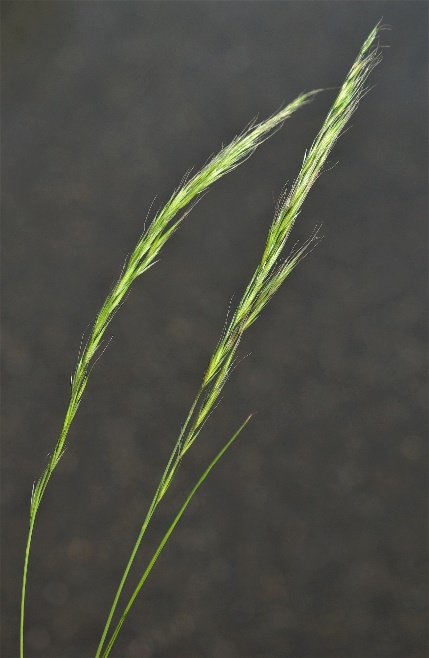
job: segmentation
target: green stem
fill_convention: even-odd
[[[105,650],[102,655],[102,658],[107,658],[126,617],[143,585],[165,545],[192,498],[209,473],[230,446],[247,424],[252,416],[249,416],[246,420],[227,443],[210,464],[204,472],[186,499],[171,525],[164,536],[155,552],[142,576],[129,601],[113,633]]]
[[[181,442],[202,392],[199,392],[191,408],[187,418],[183,426],[178,439],[165,469],[140,531],[119,585],[114,598],[96,653],[95,658],[100,658],[101,652],[119,599],[126,580],[148,525],[157,506],[171,482],[172,476],[175,472],[178,461],[177,457]],[[175,456],[176,460],[172,469],[171,467]]]
[[[157,496],[155,496],[150,507],[134,547],[124,572],[118,588],[102,634],[97,650],[95,658],[99,658],[101,654],[102,648],[110,626],[119,598],[126,580],[143,537],[156,505],[156,500]]]
[[[31,515],[30,519],[29,530],[27,540],[25,555],[22,584],[21,597],[20,620],[20,658],[24,658],[24,623],[25,603],[26,587],[28,566],[29,558],[32,536],[35,520],[35,516]]]

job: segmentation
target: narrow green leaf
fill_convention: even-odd
[[[135,600],[152,569],[162,550],[193,497],[198,489],[205,480],[210,472],[241,432],[253,416],[253,413],[245,421],[217,455],[206,469],[186,499],[171,525],[164,536],[150,561],[131,597],[108,643],[106,648],[102,654],[103,658],[107,658],[112,648],[118,634]]]

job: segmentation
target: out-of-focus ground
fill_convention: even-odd
[[[418,2],[31,2],[3,2],[3,276],[3,570],[3,658],[17,657],[19,593],[31,487],[57,437],[67,402],[69,380],[81,338],[139,233],[154,195],[156,207],[167,199],[189,166],[200,165],[256,116],[266,117],[303,90],[340,85],[367,34],[381,17],[395,28],[383,34],[384,60],[371,77],[372,86],[330,160],[340,163],[317,182],[303,209],[290,245],[323,223],[324,241],[294,273],[243,342],[242,355],[251,354],[235,371],[220,407],[187,459],[146,540],[131,579],[133,583],[187,492],[214,454],[251,411],[258,414],[197,495],[158,562],[117,643],[114,657],[311,658],[422,658],[427,655],[426,307],[427,3]],[[258,260],[277,197],[286,181],[292,180],[335,95],[331,90],[296,115],[244,165],[210,190],[163,251],[161,262],[141,278],[110,328],[115,338],[95,369],[69,436],[69,447],[46,491],[35,532],[28,583],[27,658],[92,657],[114,592],[152,494],[220,332],[231,296],[237,300]]]

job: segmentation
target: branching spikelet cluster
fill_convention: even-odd
[[[381,56],[378,48],[373,47],[378,31],[376,27],[364,44],[358,58],[354,63],[317,136],[304,158],[301,169],[289,193],[284,192],[278,202],[274,219],[270,227],[262,257],[239,303],[210,360],[192,410],[193,420],[189,416],[176,447],[176,457],[159,496],[164,494],[183,455],[195,441],[204,424],[216,405],[233,366],[237,350],[243,334],[253,323],[281,285],[302,258],[315,244],[318,237],[318,230],[298,249],[282,262],[280,258],[295,221],[311,188],[321,173],[329,155],[365,91],[365,82],[374,67],[379,63]]]
[[[34,489],[31,504],[31,515],[35,515],[50,476],[62,455],[67,435],[84,393],[97,350],[100,348],[106,329],[128,293],[134,280],[155,264],[161,249],[208,188],[220,178],[233,170],[250,157],[258,146],[278,127],[297,110],[312,100],[317,91],[302,94],[280,111],[267,120],[256,125],[251,124],[246,130],[218,153],[198,172],[187,181],[187,175],[165,205],[156,215],[147,230],[143,233],[124,266],[120,276],[105,300],[98,314],[85,347],[80,356],[71,381],[70,399],[61,433],[45,470]],[[179,213],[185,209],[184,213],[178,218]]]

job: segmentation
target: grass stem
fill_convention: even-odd
[[[26,546],[24,563],[22,584],[21,597],[20,622],[20,658],[23,658],[24,654],[24,624],[25,602],[26,590],[27,576],[28,566],[31,544],[35,518],[34,516],[31,516],[30,520]]]

